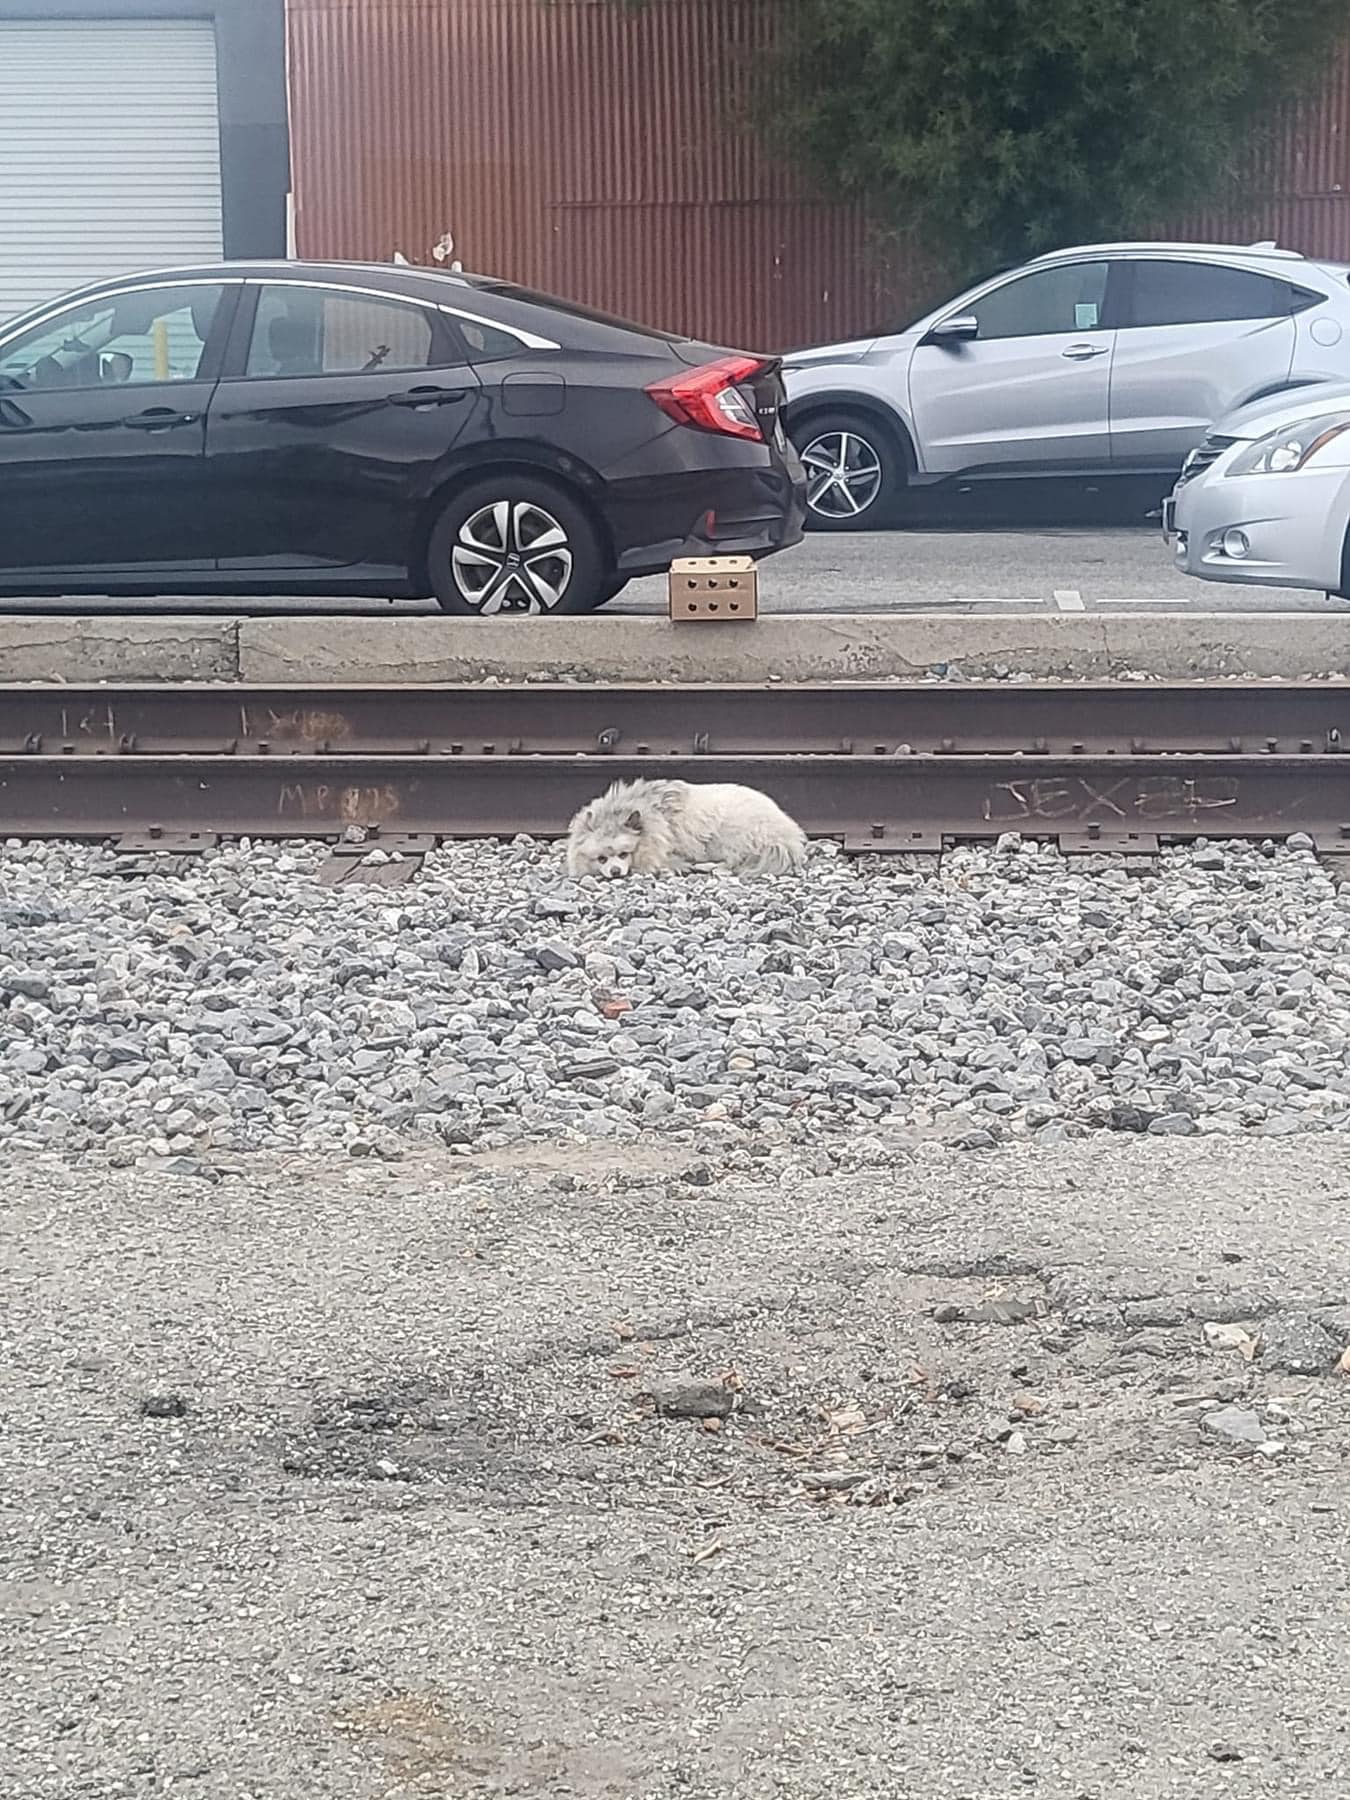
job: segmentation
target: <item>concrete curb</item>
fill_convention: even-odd
[[[0,617],[0,681],[63,681],[72,683],[145,681],[233,681],[239,679],[238,621],[230,618],[59,617]]]
[[[912,613],[903,615],[777,615],[744,625],[673,624],[664,618],[628,617],[542,620],[368,619],[248,619],[239,628],[240,677],[247,681],[455,682],[492,677],[503,680],[560,678],[662,682],[920,679],[953,667],[972,679],[993,679],[1011,672],[1042,678],[1106,679],[1132,673],[1172,680],[1244,674],[1290,678],[1350,668],[1350,618],[1334,614],[1158,615],[1143,617],[1097,614],[965,615]]]
[[[561,679],[646,682],[923,680],[954,670],[973,680],[1021,674],[1041,679],[1108,679],[1134,676],[1179,680],[1240,676],[1293,679],[1350,670],[1350,615],[1330,614],[911,614],[779,615],[748,625],[674,625],[660,617],[606,617],[548,620],[326,617],[0,617],[0,681],[96,682],[419,683]]]

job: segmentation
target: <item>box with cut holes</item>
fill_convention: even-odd
[[[758,572],[753,559],[747,556],[683,557],[672,562],[669,578],[669,616],[674,621],[729,622],[754,621],[758,613]]]

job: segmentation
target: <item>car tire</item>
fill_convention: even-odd
[[[428,544],[428,576],[440,609],[458,616],[581,614],[594,609],[608,597],[614,580],[600,535],[583,504],[545,479],[510,471],[474,481],[454,495],[435,522]]]
[[[792,438],[808,475],[807,528],[837,531],[873,529],[892,525],[899,515],[908,484],[909,460],[896,435],[865,413],[842,410],[814,414],[792,428]]]

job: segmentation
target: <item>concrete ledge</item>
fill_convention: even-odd
[[[209,681],[238,679],[237,621],[232,618],[0,616],[0,681],[63,681],[71,683],[138,681]]]
[[[1020,673],[1039,678],[1107,679],[1131,674],[1178,680],[1241,674],[1290,678],[1350,669],[1350,613],[1193,614],[1173,614],[779,615],[737,625],[674,624],[660,617],[459,620],[447,618],[246,619],[239,623],[239,679],[250,682],[420,683],[561,678],[660,682],[921,679],[954,667],[973,680]]]
[[[290,617],[0,616],[0,681],[130,682],[407,683],[565,679],[636,682],[923,680],[954,669],[973,680],[1020,674],[1042,679],[1106,679],[1135,676],[1180,680],[1245,675],[1285,679],[1350,672],[1350,613],[1199,614],[1150,612],[1145,616],[1100,613],[772,615],[750,625],[673,625],[663,617],[596,617],[550,620],[460,620],[436,617]]]

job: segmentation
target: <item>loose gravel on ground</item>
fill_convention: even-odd
[[[1220,1132],[1287,1135],[1350,1125],[1350,904],[1306,847],[1214,845],[1165,853],[1153,873],[1065,863],[1054,850],[1018,841],[948,854],[937,873],[851,862],[818,846],[802,879],[741,880],[714,873],[596,885],[567,882],[557,848],[527,842],[447,846],[406,886],[320,885],[321,845],[226,847],[171,873],[128,876],[109,849],[10,844],[0,862],[0,1146],[196,1158],[254,1148],[329,1148],[388,1155],[417,1139],[467,1150],[573,1134],[592,1141],[689,1132],[714,1119],[745,1135],[823,1144],[922,1123],[979,1147],[1022,1132],[1047,1141],[1102,1128],[1175,1136]]]

